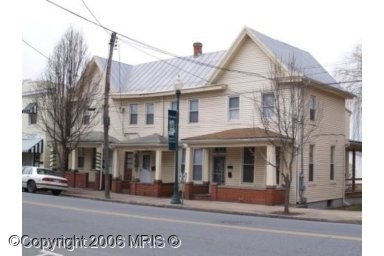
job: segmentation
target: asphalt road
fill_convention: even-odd
[[[362,254],[362,225],[344,224],[234,215],[192,211],[186,210],[133,205],[59,196],[23,193],[22,217],[23,223],[23,233],[19,237],[20,246],[23,246],[23,255],[59,256],[64,255],[212,255],[302,256],[318,256],[322,255],[343,256],[356,256]],[[18,238],[12,238],[16,243]]]

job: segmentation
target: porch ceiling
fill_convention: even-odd
[[[269,139],[280,138],[282,137],[282,135],[271,131],[260,128],[240,128],[236,129],[232,129],[219,132],[213,133],[182,139],[181,141],[185,143],[197,143],[202,142],[207,143],[211,142],[214,143],[237,142],[246,140],[247,141],[268,141]]]

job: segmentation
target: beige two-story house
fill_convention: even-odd
[[[266,204],[282,204],[284,200],[284,185],[280,170],[275,166],[280,152],[269,141],[272,131],[265,132],[256,103],[266,101],[272,96],[270,91],[271,82],[268,78],[272,65],[280,65],[283,70],[288,68],[288,59],[294,57],[296,64],[302,68],[297,70],[298,84],[303,83],[309,88],[308,101],[315,103],[306,111],[315,117],[320,111],[314,106],[321,106],[322,121],[317,124],[315,135],[303,148],[301,157],[295,159],[293,177],[290,194],[290,204],[305,203],[315,206],[335,206],[341,204],[344,196],[345,155],[348,121],[346,117],[345,100],[354,96],[338,87],[337,83],[317,61],[307,52],[269,37],[245,26],[228,50],[204,53],[200,43],[194,43],[193,55],[162,60],[136,65],[130,65],[113,61],[111,71],[110,114],[110,170],[112,181],[121,183],[122,191],[132,194],[171,198],[175,176],[175,151],[169,150],[168,137],[168,110],[176,110],[175,82],[181,83],[179,111],[179,134],[178,169],[185,198],[190,199],[203,195],[213,200]],[[70,161],[71,168],[89,173],[89,182],[95,181],[97,155],[103,152],[103,127],[101,123],[84,138],[77,149],[73,151]],[[90,64],[97,76],[105,80],[106,59],[95,56]]]

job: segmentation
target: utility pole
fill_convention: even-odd
[[[104,106],[104,113],[103,117],[104,129],[104,149],[103,156],[105,167],[105,197],[106,199],[110,199],[110,189],[109,182],[110,184],[109,171],[109,136],[108,132],[110,123],[109,112],[109,102],[110,80],[110,74],[112,58],[116,37],[116,33],[114,31],[111,36],[110,43],[109,56],[107,64],[106,75],[105,87]]]

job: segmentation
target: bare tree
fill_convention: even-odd
[[[352,138],[356,140],[362,140],[362,46],[359,42],[352,51],[348,55],[344,57],[344,64],[336,68],[334,72],[335,76],[343,83],[343,87],[350,92],[357,96],[353,99],[347,101],[347,106],[352,112]]]
[[[310,99],[309,90],[309,81],[305,80],[297,71],[294,58],[292,57],[288,66],[288,70],[283,70],[281,66],[277,64],[272,66],[271,71],[271,86],[265,89],[257,106],[260,117],[261,123],[267,134],[269,143],[275,147],[280,162],[276,163],[265,157],[266,163],[278,168],[283,179],[285,190],[284,213],[289,215],[289,200],[293,174],[296,166],[295,164],[300,158],[301,166],[301,170],[299,176],[300,183],[299,187],[300,195],[300,200],[303,204],[305,201],[303,194],[304,190],[303,177],[303,147],[311,141],[321,119],[321,110],[318,103]],[[309,113],[308,109],[314,109],[317,113]]]
[[[89,66],[89,60],[87,56],[87,46],[81,32],[77,31],[70,26],[54,49],[53,53],[48,60],[47,66],[43,76],[42,82],[38,84],[39,97],[35,100],[38,104],[38,117],[41,128],[47,135],[53,150],[56,153],[59,170],[68,170],[68,160],[70,152],[77,147],[81,136],[86,134],[97,122],[93,119],[97,114],[98,107],[97,106],[98,84],[92,77],[92,71]]]

